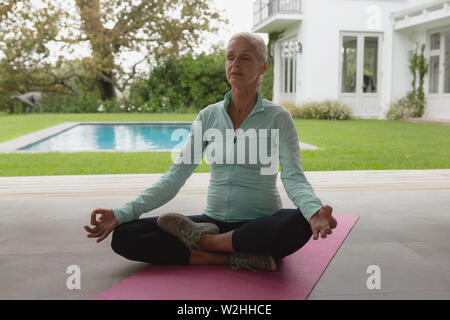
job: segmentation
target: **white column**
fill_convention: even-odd
[[[280,43],[278,40],[274,45],[274,72],[273,93],[273,101],[276,103],[280,102],[279,101],[279,95],[281,88],[280,89],[281,69],[281,56]]]

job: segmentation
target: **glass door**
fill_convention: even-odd
[[[355,114],[359,116],[378,117],[381,108],[379,91],[380,83],[380,70],[381,34],[365,33],[353,33],[347,32],[341,34],[340,59],[340,71],[339,84],[340,100],[352,107]]]

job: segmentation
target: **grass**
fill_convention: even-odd
[[[301,151],[303,170],[308,171],[358,170],[401,169],[437,169],[450,168],[450,126],[382,120],[360,120],[338,121],[314,120],[295,120],[300,140],[326,149],[322,151]],[[152,152],[127,153],[123,152],[79,152],[75,153],[5,154],[0,154],[0,176],[63,175],[90,174],[165,173],[171,165],[170,153]],[[193,121],[197,114],[48,114],[42,115],[34,114],[32,115],[14,115],[0,116],[0,143],[14,138],[64,122],[91,121]],[[202,162],[194,172],[209,172],[209,166]]]

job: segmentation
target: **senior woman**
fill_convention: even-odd
[[[85,226],[88,236],[100,242],[114,230],[111,245],[113,250],[127,259],[159,265],[214,264],[230,265],[234,270],[242,268],[273,271],[280,260],[298,250],[307,243],[312,236],[314,240],[331,234],[337,223],[332,216],[332,208],[320,202],[302,171],[298,135],[292,117],[286,109],[261,97],[260,89],[263,75],[267,68],[266,47],[262,37],[243,32],[234,35],[228,42],[226,53],[226,75],[231,88],[222,101],[208,106],[200,111],[191,128],[191,133],[178,158],[168,171],[153,185],[139,195],[136,200],[129,202],[122,208],[110,209],[96,209],[91,214],[91,223],[94,227]],[[164,205],[175,196],[198,165],[198,161],[178,161],[182,159],[200,157],[215,141],[217,161],[210,162],[211,176],[207,199],[207,206],[201,215],[185,216],[178,213],[166,213],[158,217],[138,218],[143,214]],[[253,149],[244,147],[234,139],[222,143],[227,150],[219,153],[218,142],[204,136],[208,129],[214,129],[225,137],[234,132],[234,137],[243,137],[242,132],[251,131],[259,132],[258,138],[249,138],[250,143],[257,141],[263,136],[270,141],[270,150],[276,154],[281,165],[281,179],[289,197],[295,205],[295,209],[283,209],[277,187],[278,161],[272,174],[262,173],[263,161],[248,163]],[[191,149],[201,134],[200,155]],[[245,161],[228,161],[236,155],[244,157]],[[272,144],[273,139],[278,139],[279,143]],[[278,152],[271,147],[279,148]]]

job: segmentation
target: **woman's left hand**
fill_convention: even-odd
[[[337,224],[336,219],[332,215],[332,207],[324,204],[318,212],[311,217],[310,222],[311,227],[313,234],[313,240],[317,240],[320,236],[325,239],[327,235],[332,234],[332,229],[336,228]]]

